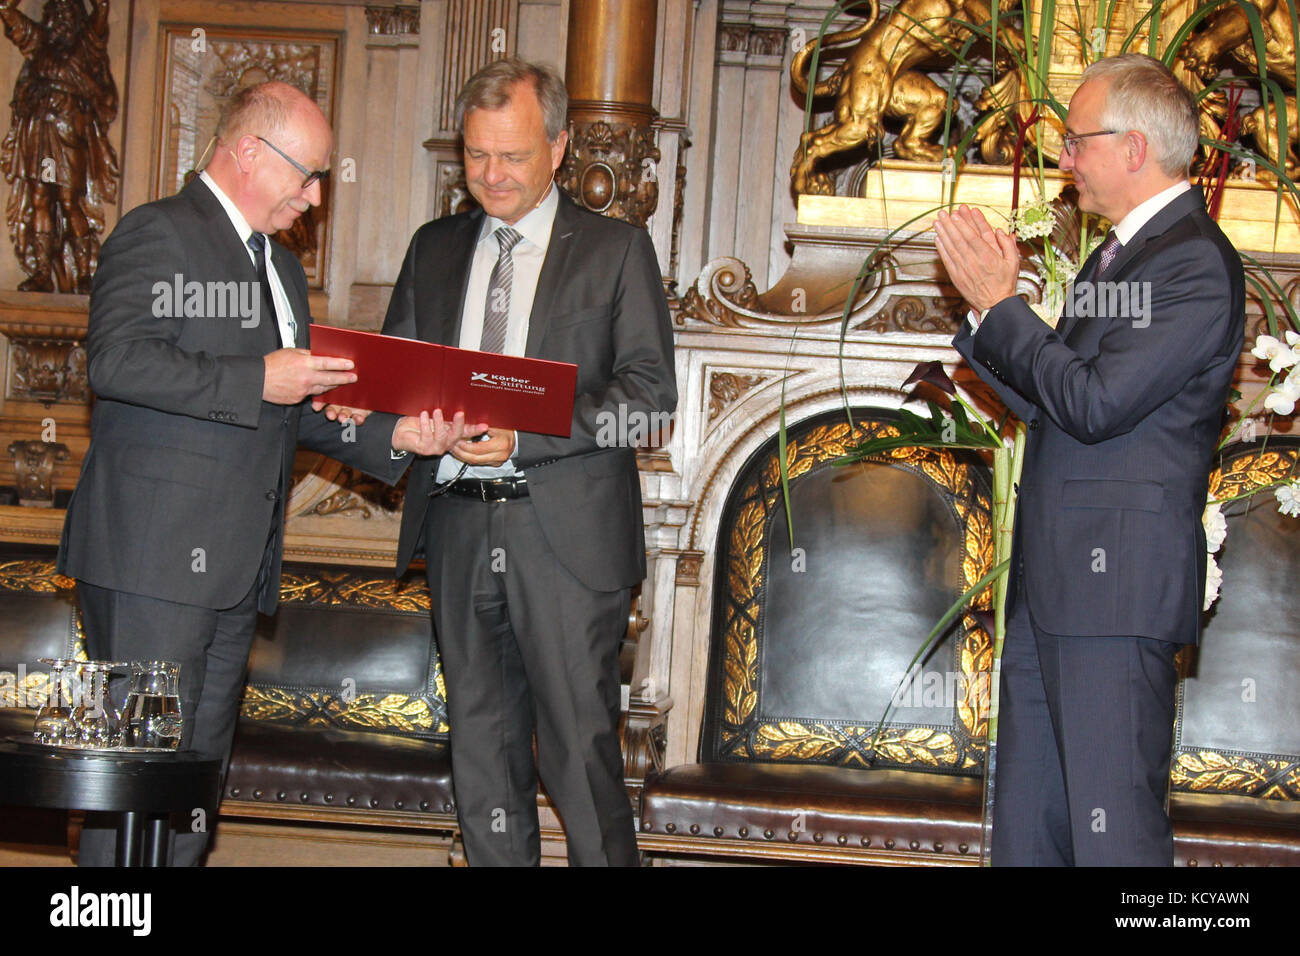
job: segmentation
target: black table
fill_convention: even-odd
[[[166,866],[169,837],[169,813],[202,809],[213,823],[219,800],[220,760],[202,759],[190,752],[123,753],[53,749],[13,738],[0,743],[0,805],[110,812],[120,814],[116,852],[117,866]]]

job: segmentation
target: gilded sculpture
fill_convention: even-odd
[[[904,122],[893,145],[895,156],[901,159],[937,162],[945,157],[945,148],[931,140],[943,122],[949,95],[922,70],[954,62],[951,50],[960,47],[971,34],[969,24],[982,24],[992,19],[988,0],[902,0],[883,17],[878,17],[878,0],[868,0],[869,12],[861,25],[822,38],[822,50],[855,44],[833,75],[814,83],[816,96],[835,96],[834,117],[827,125],[802,135],[791,171],[794,192],[829,195],[835,191],[831,175],[815,169],[818,162],[836,153],[881,141],[886,117]],[[813,42],[795,54],[791,66],[792,85],[800,94],[807,93]],[[1016,42],[1014,33],[1005,32],[1006,42]]]
[[[15,9],[16,0],[3,0],[0,11],[6,37],[17,46],[25,61],[14,87],[11,126],[0,148],[0,164],[10,185],[7,219],[16,257],[28,278],[19,285],[21,291],[89,293],[104,224],[102,203],[116,201],[118,160],[106,133],[117,114],[118,99],[107,52],[109,0],[92,0],[89,13],[81,0],[47,0],[39,24]]]
[[[881,17],[877,0],[867,0],[863,23],[821,38],[822,55],[850,48],[835,71],[813,85],[814,96],[835,96],[833,119],[823,127],[802,135],[791,170],[793,190],[798,194],[833,195],[835,181],[817,165],[837,153],[882,142],[887,119],[903,123],[892,148],[898,159],[937,162],[954,151],[934,141],[949,107],[948,92],[923,72],[954,65],[956,52],[972,36],[972,27],[990,23],[992,12],[988,0],[902,0]],[[1300,146],[1296,94],[1296,38],[1290,5],[1283,0],[1244,0],[1222,4],[1183,42],[1175,65],[1198,93],[1227,71],[1248,80],[1261,73],[1246,5],[1257,9],[1263,43],[1264,71],[1283,91],[1288,148],[1279,155],[1278,98],[1239,115],[1239,125],[1228,121],[1233,108],[1222,89],[1205,95],[1202,132],[1211,141],[1229,134],[1252,138],[1258,151],[1275,159],[1280,155],[1288,177],[1300,176]],[[994,80],[974,104],[979,111],[995,111],[980,130],[980,154],[985,163],[1004,165],[1013,162],[1016,133],[1006,112],[1013,104],[1025,127],[1025,143],[1056,162],[1060,132],[1050,114],[1046,128],[1026,116],[1032,98],[1012,57],[1000,57],[994,68]],[[795,54],[791,66],[792,88],[803,96],[809,89],[811,57],[818,44],[811,43]],[[1018,26],[999,27],[999,46],[1023,54],[1024,38]],[[1017,24],[1016,10],[1002,10],[1008,24]]]

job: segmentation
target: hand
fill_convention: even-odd
[[[323,399],[315,398],[311,403],[313,411],[320,412],[323,407],[325,416],[331,421],[352,422],[359,426],[363,424],[367,417],[371,414],[370,410],[357,409],[333,404],[326,404]]]
[[[423,410],[418,418],[407,416],[399,419],[394,429],[391,445],[394,450],[411,452],[425,456],[443,455],[466,436],[480,434],[487,430],[486,424],[465,427],[463,412],[457,412],[450,422],[444,420],[440,409],[435,409],[432,416]]]
[[[472,441],[462,439],[456,443],[452,453],[456,459],[471,465],[496,466],[503,464],[513,455],[516,443],[516,433],[512,430],[492,429],[486,429],[487,438],[481,441]]]
[[[936,247],[953,284],[972,308],[981,312],[1014,295],[1020,267],[1020,257],[1015,238],[1008,233],[991,228],[982,213],[962,205],[953,215],[941,211],[935,220]]]
[[[354,363],[348,359],[312,355],[308,350],[284,348],[264,355],[265,372],[262,400],[275,404],[293,405],[312,395],[318,395],[338,385],[349,384],[357,380],[356,374],[349,371]]]

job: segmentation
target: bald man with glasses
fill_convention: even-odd
[[[89,381],[96,396],[90,443],[64,526],[57,567],[76,581],[89,655],[94,659],[178,661],[184,732],[179,746],[227,763],[257,614],[274,612],[278,602],[285,505],[298,443],[356,466],[391,485],[405,469],[406,453],[441,454],[465,433],[458,422],[377,415],[362,428],[347,429],[308,408],[308,400],[335,385],[356,381],[348,360],[313,356],[308,349],[309,307],[305,273],[293,255],[271,238],[321,200],[320,185],[332,146],[331,129],[316,103],[289,85],[269,82],[236,92],[222,114],[210,165],[176,195],[139,207],[123,217],[103,247],[91,297],[87,344]],[[113,860],[113,830],[90,818],[81,840],[80,863],[105,866]],[[187,819],[172,844],[174,865],[197,865],[210,834],[192,833]]]

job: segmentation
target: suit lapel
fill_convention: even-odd
[[[1128,242],[1123,244],[1112,261],[1105,277],[1097,280],[1096,273],[1100,256],[1100,243],[1083,266],[1075,283],[1098,281],[1115,281],[1126,266],[1141,254],[1148,243],[1157,238],[1182,219],[1204,209],[1204,201],[1200,190],[1194,187],[1177,197],[1158,212]],[[1076,314],[1061,318],[1056,331],[1065,340],[1078,324],[1079,318]]]
[[[554,300],[562,285],[565,276],[569,274],[568,262],[581,233],[580,218],[572,201],[560,190],[554,221],[546,255],[539,278],[530,315],[525,352],[525,356],[536,356],[551,320]]]
[[[224,279],[242,276],[238,281],[254,282],[258,281],[258,272],[247,246],[239,239],[239,234],[224,207],[209,187],[196,176],[184,186],[179,195],[192,203],[209,236],[216,244],[220,258],[219,273]],[[258,328],[248,330],[253,334],[239,337],[247,354],[263,354],[281,347],[278,325],[273,322],[259,322]],[[281,258],[272,256],[283,285],[286,273],[280,268]],[[299,337],[303,335],[305,322],[299,321]],[[299,304],[294,303],[296,316]],[[275,249],[272,242],[267,248]]]
[[[458,346],[465,308],[469,306],[466,300],[473,258],[484,216],[480,207],[459,221],[447,246],[449,253],[446,258],[434,259],[440,250],[432,249],[425,251],[416,280],[415,309],[418,338],[439,344]],[[445,276],[459,276],[459,284],[445,281]]]

